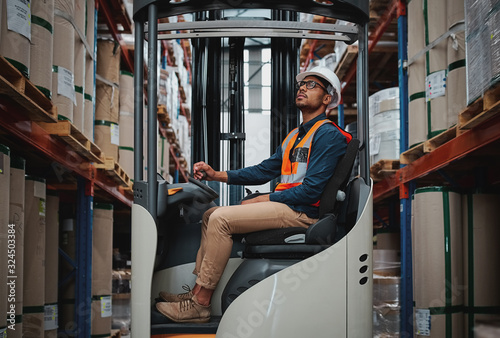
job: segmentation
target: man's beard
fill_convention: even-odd
[[[314,106],[310,104],[310,102],[300,102],[295,101],[295,103],[296,107],[302,110],[304,108],[306,108],[307,111],[312,110],[317,110],[321,105],[319,104],[314,107]]]
[[[295,102],[297,108],[303,108],[307,106],[308,105],[302,102]]]

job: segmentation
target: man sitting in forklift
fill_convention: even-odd
[[[319,199],[339,160],[344,154],[352,136],[327,118],[326,109],[338,106],[340,99],[340,80],[330,69],[323,67],[317,67],[297,75],[297,92],[295,102],[302,114],[302,124],[290,132],[281,145],[272,156],[257,165],[237,170],[225,171],[216,171],[203,161],[193,165],[194,178],[240,185],[266,183],[281,175],[281,180],[273,193],[260,195],[254,198],[244,200],[240,205],[236,205],[210,208],[203,216],[201,244],[197,254],[195,268],[193,272],[197,277],[195,286],[186,293],[173,294],[162,291],[159,296],[163,301],[156,304],[158,311],[173,321],[178,322],[205,323],[210,321],[211,310],[210,305],[212,295],[230,257],[233,242],[231,234],[241,234],[270,229],[293,227],[307,227],[318,220]]]

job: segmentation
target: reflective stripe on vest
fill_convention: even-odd
[[[289,133],[282,144],[282,152],[281,183],[278,184],[275,191],[281,191],[300,185],[303,181],[306,175],[307,168],[311,151],[311,147],[314,136],[319,127],[327,123],[332,123],[346,138],[346,142],[348,143],[352,140],[352,136],[337,126],[336,124],[329,120],[327,119],[316,122],[304,137],[297,145],[294,150],[293,157],[294,162],[290,161],[290,153],[298,135],[298,128],[296,128]],[[312,205],[319,206],[319,201]]]

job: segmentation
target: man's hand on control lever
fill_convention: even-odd
[[[210,166],[204,162],[201,161],[194,164],[193,169],[193,176],[195,179],[202,180],[212,181],[227,182],[228,177],[227,172],[223,171],[216,171]],[[251,199],[244,200],[241,204],[246,204],[262,202],[269,201],[269,194],[264,194],[266,195],[261,195]]]
[[[201,161],[194,164],[193,169],[193,177],[196,179],[201,180],[214,181],[227,182],[227,173],[225,172],[216,171],[210,166],[204,162]]]

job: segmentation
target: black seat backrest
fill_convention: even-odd
[[[337,214],[339,205],[337,198],[337,192],[340,191],[344,192],[350,177],[357,154],[358,154],[360,141],[357,139],[352,139],[347,146],[346,152],[343,157],[339,161],[333,175],[328,182],[321,196],[319,210],[319,219],[323,218],[327,214]]]
[[[360,141],[357,139],[352,139],[347,146],[346,152],[338,162],[333,175],[329,180],[321,196],[319,211],[319,216],[320,220],[306,228],[301,227],[297,228],[272,229],[255,232],[245,235],[245,241],[247,245],[270,245],[290,243],[290,239],[299,234],[303,234],[305,243],[310,244],[332,244],[337,234],[337,216],[340,211],[341,201],[337,200],[338,191],[345,193],[346,188],[359,148]]]
[[[362,188],[365,184],[362,178],[358,177],[351,181],[348,188],[346,192],[347,193],[346,202],[342,206],[338,216],[338,226],[343,228],[346,234],[353,228],[357,221],[360,213],[359,209],[364,203],[360,202],[363,195]]]

